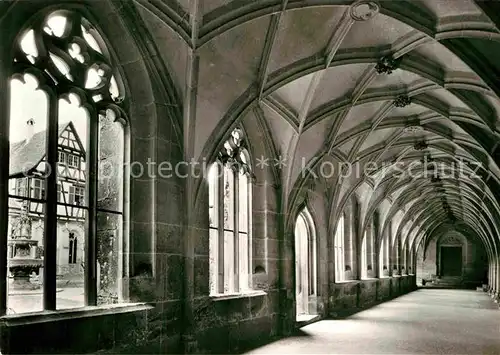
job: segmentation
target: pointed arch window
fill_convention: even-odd
[[[405,242],[402,248],[402,254],[401,271],[401,275],[407,275],[408,273],[407,266],[408,268],[408,254],[407,243]]]
[[[368,274],[367,270],[368,270],[367,264],[368,258],[368,249],[367,244],[368,234],[366,230],[365,232],[362,240],[361,251],[361,279],[367,278]]]
[[[361,274],[362,278],[372,278],[376,277],[375,252],[375,245],[376,225],[372,219],[370,223],[365,232],[362,244],[362,270]]]
[[[388,277],[390,272],[389,267],[390,269],[389,260],[389,246],[390,242],[389,235],[386,234],[386,235],[382,237],[380,248],[379,259],[379,276],[382,277]]]
[[[317,260],[316,235],[313,220],[311,215],[307,208],[304,208],[298,215],[296,220],[294,232],[295,236],[295,282],[296,312],[297,320],[300,321],[302,316],[309,315],[313,315],[317,314]]]
[[[409,275],[413,275],[415,274],[414,265],[414,252],[413,248],[409,248],[408,255],[409,260],[408,263],[408,269],[407,271]]]
[[[215,161],[211,166],[208,174],[209,196],[210,279],[210,294],[214,295],[243,293],[251,289],[251,255],[252,251],[251,224],[252,171],[243,131],[238,128],[233,130],[229,138],[224,144]]]
[[[4,157],[0,152],[0,160],[9,162],[8,181],[0,181],[11,187],[6,201],[0,201],[8,210],[0,220],[1,240],[9,249],[8,257],[0,272],[6,283],[0,282],[0,293],[0,313],[19,313],[116,303],[122,300],[121,278],[127,268],[123,247],[128,228],[127,209],[124,204],[128,183],[124,169],[128,144],[126,139],[127,121],[122,105],[123,95],[122,85],[111,55],[99,33],[86,18],[74,11],[57,10],[45,16],[38,16],[25,31],[21,32],[14,46],[13,73],[10,86],[9,155]],[[56,291],[56,276],[64,278],[69,264],[73,264],[81,260],[82,292],[72,292],[79,295],[71,298],[64,289]],[[22,285],[40,289],[27,303],[22,301],[15,290]],[[68,230],[80,230],[78,241],[70,236],[69,249],[66,255],[61,251],[68,246]],[[41,254],[34,250],[44,250]]]
[[[401,242],[400,235],[395,235],[394,240],[392,248],[392,253],[393,265],[392,274],[393,276],[397,276],[401,275]]]
[[[344,246],[345,234],[345,213],[343,213],[339,219],[336,230],[335,237],[335,246],[334,244],[335,252],[335,281],[340,282],[345,280],[345,250]]]

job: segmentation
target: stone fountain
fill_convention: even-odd
[[[32,220],[28,213],[26,206],[23,207],[20,214],[15,220],[12,226],[11,234],[8,240],[8,267],[13,281],[10,286],[15,290],[32,290],[40,288],[40,285],[34,284],[30,282],[30,277],[33,272],[38,275],[40,269],[43,265],[43,259],[37,253],[38,240],[32,240]]]

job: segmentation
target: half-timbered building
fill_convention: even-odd
[[[84,205],[86,176],[86,166],[85,149],[82,143],[73,123],[71,121],[59,125],[58,134],[57,194],[57,271],[60,279],[68,275],[80,275],[83,281],[84,228],[85,210],[79,207]],[[12,144],[11,152],[9,190],[11,197],[9,201],[10,233],[13,234],[13,227],[21,214],[27,212],[31,222],[31,238],[38,241],[38,248],[37,255],[42,255],[43,235],[43,222],[45,205],[43,201],[46,193],[45,182],[47,175],[53,173],[47,169],[45,150],[47,131],[42,131],[30,134],[22,141]],[[33,126],[34,122],[30,119],[26,125]],[[71,281],[78,282],[77,278]]]

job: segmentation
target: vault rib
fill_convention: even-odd
[[[300,137],[304,129],[306,121],[314,95],[325,72],[325,69],[314,73],[303,100],[299,111],[298,120],[298,130],[296,134],[292,136],[288,148],[288,152],[287,156],[290,157],[290,163],[286,166],[285,180],[283,192],[285,210],[287,207],[287,197],[292,173],[294,165],[297,148]],[[355,22],[351,15],[350,10],[346,10],[343,15],[337,27],[334,31],[325,49],[325,68],[328,68],[342,42]]]
[[[288,2],[288,0],[283,0],[282,3],[281,11],[277,13],[272,15],[267,33],[264,47],[261,59],[257,81],[257,83],[259,90],[258,100],[261,101],[263,97],[263,93],[266,83],[268,75],[269,67],[269,63],[274,46],[280,26],[282,19],[283,14],[285,13]]]

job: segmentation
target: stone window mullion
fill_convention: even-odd
[[[233,233],[234,243],[233,247],[234,251],[234,256],[233,260],[234,264],[234,289],[236,292],[240,292],[240,282],[239,278],[240,274],[239,259],[240,255],[239,234],[239,178],[239,170],[235,167],[239,164],[235,164],[236,166],[232,168],[233,178],[233,229],[234,227]]]
[[[44,249],[43,276],[44,287],[43,288],[43,310],[56,310],[56,268],[57,246],[57,178],[56,174],[50,174],[46,179],[47,197],[44,216],[44,232],[43,245]],[[46,153],[46,162],[52,169],[52,171],[56,171],[57,162],[58,108],[58,99],[54,93],[49,94],[48,113],[48,123]]]
[[[224,272],[225,267],[224,262],[224,199],[223,195],[224,187],[224,173],[223,171],[224,167],[220,164],[221,169],[217,171],[217,180],[218,184],[217,195],[216,197],[218,201],[217,205],[218,207],[218,215],[219,219],[218,228],[218,272],[217,285],[218,293],[224,293],[224,281],[225,277]]]
[[[86,199],[88,206],[87,230],[85,242],[87,252],[85,254],[85,264],[88,265],[85,269],[85,301],[87,306],[93,306],[97,305],[97,285],[98,281],[97,274],[97,258],[98,252],[97,239],[97,191],[98,177],[97,177],[99,158],[99,140],[98,119],[97,115],[90,116],[89,147],[87,169],[87,177],[88,181],[86,195]],[[77,189],[75,186],[75,204],[76,200]]]

